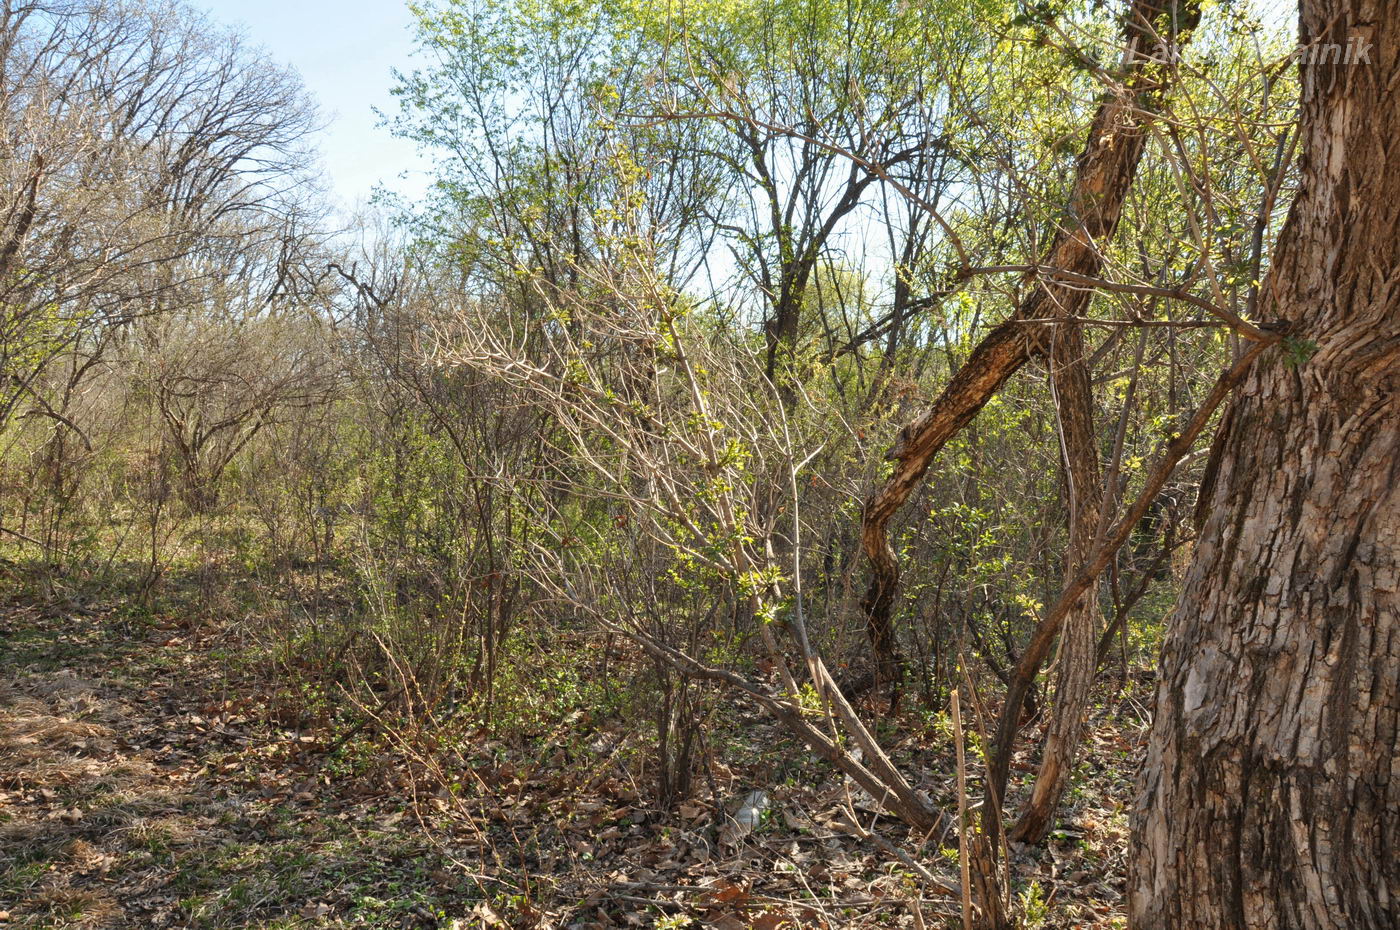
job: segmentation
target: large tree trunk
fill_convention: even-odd
[[[1400,230],[1400,173],[1393,159],[1400,151],[1400,8],[1381,0],[1302,0],[1301,37],[1306,53],[1302,59],[1302,189],[1283,235],[1260,311],[1292,323],[1289,349],[1263,358],[1231,404],[1220,431],[1202,501],[1204,521],[1193,564],[1164,646],[1154,720],[1133,823],[1129,918],[1141,930],[1244,928],[1358,930],[1400,927],[1400,770],[1397,765],[1397,718],[1400,714]],[[1316,49],[1331,42],[1345,50],[1352,39],[1350,62]]]

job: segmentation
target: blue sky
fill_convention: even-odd
[[[413,55],[407,0],[185,0],[221,23],[241,28],[251,42],[266,49],[274,59],[297,70],[320,107],[327,126],[318,139],[328,188],[342,208],[351,208],[368,198],[377,183],[415,200],[427,187],[426,160],[419,157],[411,144],[391,137],[378,123],[374,107],[393,114],[397,106],[390,94],[392,68],[410,69]],[[1253,5],[1270,24],[1296,19],[1296,0],[1253,0]]]
[[[413,197],[425,189],[424,165],[411,144],[391,137],[386,129],[378,127],[374,107],[393,113],[391,69],[411,66],[410,15],[404,0],[188,0],[195,7],[204,9],[216,22],[239,27],[253,44],[264,47],[276,60],[297,70],[329,123],[318,139],[328,187],[342,207],[352,207],[368,197],[377,182]],[[405,169],[412,175],[406,180],[396,178]]]

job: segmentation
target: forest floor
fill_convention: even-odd
[[[551,733],[481,735],[458,746],[412,747],[368,731],[338,734],[280,724],[277,709],[257,698],[257,682],[238,678],[238,641],[223,628],[120,622],[112,612],[48,610],[17,603],[0,610],[0,928],[623,927],[813,928],[954,926],[958,905],[888,851],[898,845],[940,881],[956,885],[956,836],[921,838],[854,804],[840,779],[753,717],[725,756],[754,759],[742,769],[711,763],[704,796],[668,812],[653,810],[621,761],[650,731],[571,719]],[[1029,927],[1120,927],[1126,802],[1140,729],[1130,697],[1097,711],[1077,786],[1046,848],[1016,851],[1012,887]],[[897,759],[927,775],[920,785],[941,801],[952,801],[951,748],[930,729],[900,721]],[[720,807],[759,788],[770,800],[756,831],[739,836]],[[853,811],[881,840],[854,837],[841,811]]]

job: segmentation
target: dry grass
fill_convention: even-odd
[[[290,776],[281,737],[230,736],[226,729],[208,726],[209,682],[219,680],[201,653],[168,647],[168,635],[155,642],[133,641],[89,618],[57,618],[52,626],[24,639],[23,667],[0,665],[0,910],[5,928],[112,928],[278,928],[325,926],[427,926],[411,914],[425,899],[421,844],[404,835],[365,837],[361,820],[316,809],[324,798],[302,791],[302,802],[289,804],[293,786],[306,787]],[[307,902],[340,900],[335,910]]]
[[[107,886],[112,867],[124,861],[133,845],[141,845],[152,823],[176,819],[159,816],[177,800],[161,789],[159,775],[149,759],[127,754],[119,748],[119,729],[132,729],[132,708],[98,682],[66,668],[52,673],[26,673],[0,685],[0,806],[5,820],[0,824],[1,862],[6,868],[5,893],[18,899],[11,902],[13,925],[40,927],[107,927],[128,924],[122,904]]]
[[[582,732],[575,721],[527,738],[447,740],[434,748],[362,738],[329,755],[315,748],[335,740],[283,728],[247,698],[258,691],[250,682],[235,702],[209,682],[222,682],[201,643],[121,641],[127,652],[114,655],[97,636],[65,629],[63,636],[93,643],[87,655],[56,668],[36,662],[0,683],[0,906],[14,928],[181,928],[286,930],[311,927],[436,928],[491,926],[543,928],[691,926],[845,928],[948,926],[957,904],[921,885],[916,874],[842,829],[839,811],[851,798],[842,781],[809,761],[764,722],[738,712],[711,735],[731,742],[724,759],[713,759],[704,795],[674,812],[652,811],[636,775],[648,736],[621,718],[600,718]],[[1103,805],[1104,797],[1123,796],[1135,735],[1106,710],[1094,725],[1078,790],[1067,800],[1062,826],[1043,850],[1018,853],[1012,870],[1016,895],[1035,897],[1045,927],[1113,928],[1120,913],[1124,815]],[[904,721],[899,740],[905,764],[943,804],[955,801],[951,757],[937,724]],[[723,799],[759,787],[770,791],[773,815],[751,837],[727,845],[722,838]],[[855,815],[954,885],[956,858],[859,809]]]
[[[94,929],[109,927],[121,914],[121,908],[112,896],[89,890],[54,887],[44,889],[36,894],[27,904],[35,916],[47,921],[47,926],[54,928]]]

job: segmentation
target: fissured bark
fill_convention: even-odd
[[[1392,930],[1400,925],[1400,763],[1397,759],[1400,650],[1400,11],[1395,2],[1302,0],[1302,184],[1266,284],[1260,313],[1291,322],[1289,343],[1262,359],[1227,408],[1201,501],[1204,520],[1193,563],[1164,645],[1153,725],[1134,816],[1129,900],[1130,922],[1140,930],[1271,928],[1279,930]]]

